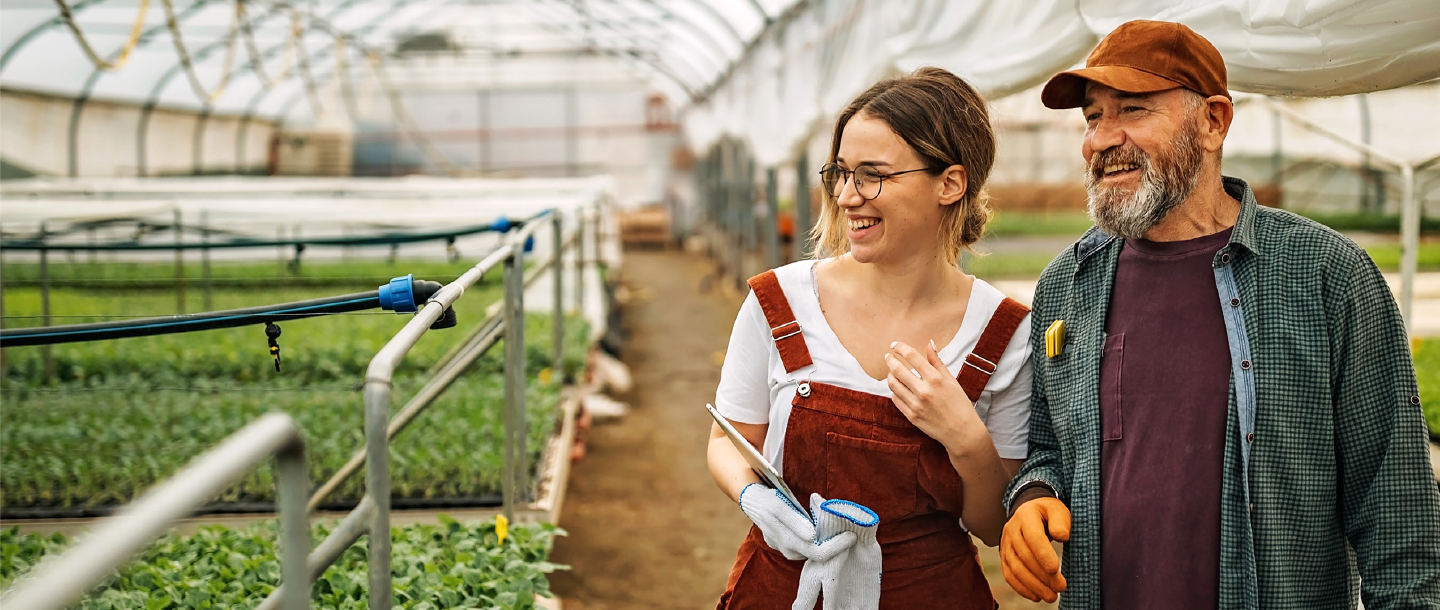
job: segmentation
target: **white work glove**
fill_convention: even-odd
[[[881,551],[876,538],[878,516],[867,507],[844,500],[825,500],[818,494],[811,494],[811,505],[816,521],[816,543],[830,552],[810,558],[803,567],[796,599],[791,610],[813,610],[818,594],[823,591],[823,610],[874,610],[878,608],[881,579]],[[843,546],[833,545],[843,540]]]
[[[775,489],[759,483],[751,483],[742,490],[739,501],[741,508],[760,529],[767,545],[791,560],[800,560],[818,556],[829,556],[835,553],[832,549],[843,546],[844,540],[828,546],[816,544],[814,523],[797,507]]]

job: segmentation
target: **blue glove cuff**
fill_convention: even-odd
[[[821,510],[844,519],[857,526],[864,527],[873,527],[878,525],[878,515],[867,507],[850,501],[837,499],[824,501],[821,505]]]

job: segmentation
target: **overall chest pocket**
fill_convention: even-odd
[[[920,444],[886,442],[827,432],[826,447],[826,482],[824,496],[828,499],[844,499],[864,505],[876,512],[882,524],[908,517],[918,511],[917,495]]]

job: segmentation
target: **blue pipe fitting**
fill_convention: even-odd
[[[382,309],[399,313],[413,313],[419,310],[414,300],[413,287],[413,274],[408,274],[404,276],[393,278],[388,284],[379,286],[378,291],[379,302]]]
[[[531,235],[526,238],[524,243],[523,248],[524,253],[528,254],[532,253],[534,249],[535,239],[535,235]]]
[[[491,223],[490,228],[493,231],[499,233],[505,233],[515,226],[507,217],[501,217],[496,219]]]

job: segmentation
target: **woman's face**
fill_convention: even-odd
[[[845,221],[853,259],[865,263],[899,262],[918,256],[934,256],[939,254],[938,233],[943,207],[959,199],[959,194],[951,198],[945,187],[946,175],[936,176],[920,171],[882,179],[879,197],[867,201],[856,191],[853,177],[845,184],[836,200]],[[856,114],[844,127],[835,163],[851,172],[862,166],[870,166],[884,175],[924,168],[924,164],[907,143],[884,122],[862,112]]]

